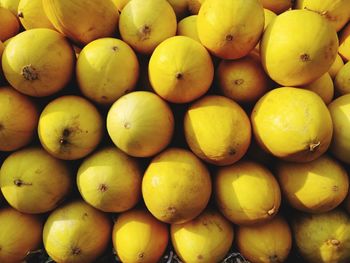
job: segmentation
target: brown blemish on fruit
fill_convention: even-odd
[[[108,189],[107,185],[105,184],[100,184],[99,186],[99,190],[102,192],[106,192]]]
[[[197,258],[198,260],[202,260],[203,258],[203,256],[201,254],[197,256]]]
[[[242,79],[238,79],[234,80],[234,82],[235,85],[240,85],[244,83],[244,80]]]
[[[306,53],[304,53],[300,55],[300,59],[302,62],[306,62],[311,61],[310,55]]]
[[[129,122],[125,122],[124,125],[125,130],[126,129],[130,129],[131,128],[131,124]]]
[[[339,246],[340,245],[340,241],[336,239],[329,239],[331,240],[327,240],[327,243],[330,245],[335,246]]]
[[[227,34],[225,38],[226,40],[227,41],[232,41],[233,39],[233,35],[229,34],[228,35]]]
[[[138,254],[138,258],[141,259],[145,258],[144,257],[144,252],[142,252]]]
[[[235,149],[231,147],[229,150],[229,152],[228,152],[230,156],[232,156],[236,154],[236,150]]]
[[[309,151],[311,152],[315,152],[319,147],[321,143],[319,140],[318,142],[314,142],[309,144]]]
[[[174,215],[177,211],[175,207],[171,206],[167,208],[167,211],[172,215]]]
[[[178,79],[179,80],[183,78],[183,74],[181,72],[178,72],[178,74],[177,72],[175,76],[177,80]]]
[[[269,259],[270,263],[280,263],[281,261],[280,262],[277,255],[271,255],[273,256],[269,256]]]
[[[78,247],[75,247],[71,248],[71,253],[72,255],[77,256],[81,254],[81,249]]]
[[[25,79],[29,81],[33,81],[39,79],[39,75],[36,69],[30,64],[31,65],[27,65],[22,68],[21,74],[24,78]]]
[[[23,12],[20,12],[16,15],[20,18],[24,18]]]
[[[17,187],[26,186],[30,186],[33,184],[31,183],[26,183],[21,180],[21,179],[16,179],[15,178],[14,183]]]
[[[120,49],[116,46],[113,46],[112,49],[114,51],[118,51]]]
[[[59,139],[59,142],[62,147],[67,146],[69,144],[68,137],[70,136],[71,132],[69,129],[65,128],[62,133],[62,135]]]
[[[151,27],[149,25],[146,25],[142,26],[139,30],[139,39],[142,41],[146,40],[150,38],[151,31]]]
[[[277,209],[273,208],[269,210],[268,209],[267,213],[269,216],[273,216],[276,212],[276,210]]]
[[[339,188],[337,185],[334,185],[332,188],[333,193],[334,192],[338,192]]]

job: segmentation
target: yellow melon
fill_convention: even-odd
[[[292,6],[292,0],[259,0],[262,4],[264,8],[268,9],[277,14],[283,13],[285,11],[291,8]]]
[[[281,87],[273,90],[264,95],[257,103],[252,111],[251,118],[254,134],[257,141],[260,146],[275,156],[289,161],[304,162],[315,160],[327,150],[331,142],[333,130],[332,121],[331,117],[326,105],[318,95],[311,91],[303,89],[287,87]]]
[[[328,106],[329,111],[331,115],[333,123],[333,136],[332,143],[330,149],[333,155],[334,155],[340,160],[349,164],[350,164],[350,136],[349,132],[350,126],[350,93],[345,95],[341,96],[331,102]]]
[[[338,46],[338,38],[335,30],[324,18],[313,12],[305,10],[291,10],[280,15],[269,24],[262,38],[261,45],[261,55],[262,63],[266,71],[271,78],[278,83],[285,86],[300,86],[311,82],[320,77],[329,70],[336,57]]]
[[[249,55],[237,60],[222,60],[219,65],[217,71],[217,77],[220,91],[227,97],[230,98],[239,103],[251,103],[255,102],[270,89],[270,81],[261,64],[260,59],[253,55]]]
[[[185,223],[179,224],[171,224],[171,239],[176,253],[183,262],[200,263],[206,263],[221,262],[230,249],[234,238],[233,226],[229,221],[218,212],[213,210],[206,210],[200,215],[194,219]]]
[[[4,208],[0,210],[0,248],[0,262],[5,263],[24,262],[29,252],[37,250],[41,246],[42,236],[41,238],[43,225],[39,217],[35,216],[36,215],[23,214],[12,208]]]
[[[348,22],[350,15],[350,2],[347,0],[325,0],[321,1],[317,0],[296,0],[294,8],[299,9],[304,9],[315,12],[323,17],[328,20],[331,25],[338,31],[342,29],[344,25]]]
[[[76,75],[80,90],[86,97],[100,104],[111,104],[124,94],[133,90],[138,79],[139,73],[139,64],[135,53],[131,48],[131,47],[121,40],[112,38],[103,38],[91,42],[83,48],[78,57],[76,69]]]
[[[11,11],[5,8],[1,7],[0,8],[0,41],[5,41],[10,38],[16,35],[19,31],[19,23],[15,15],[11,13]]]
[[[19,2],[21,0],[0,0],[0,7],[1,7],[5,8],[9,10],[10,10],[16,17],[18,8]]]
[[[80,193],[86,202],[98,209],[99,209],[105,212],[121,212],[132,208],[139,200],[141,196],[141,182],[142,178],[141,169],[135,159],[127,155],[120,150],[114,147],[107,147],[95,152],[84,160],[78,169],[77,178],[77,185]]]
[[[174,129],[174,118],[171,110],[167,103],[154,93],[143,91],[136,91],[123,96],[114,103],[110,109],[107,116],[107,130],[112,140],[116,146],[131,156],[140,157],[150,157],[160,152],[170,143]]]
[[[197,26],[197,15],[192,15],[186,17],[179,22],[177,28],[177,35],[186,36],[192,38],[192,39],[197,41],[200,42],[198,35]]]
[[[82,158],[91,153],[98,145],[102,138],[104,129],[102,119],[102,117],[97,109],[90,101],[78,96],[67,96],[69,95],[59,97],[47,104],[41,114],[39,119],[38,130],[39,139],[43,147],[52,155],[57,158],[67,160],[74,160]]]
[[[339,49],[338,51],[340,55],[344,60],[346,62],[350,60],[350,23],[348,23],[342,31],[341,30],[339,41]]]
[[[54,27],[47,17],[43,7],[42,0],[20,0],[18,8],[18,15],[17,15],[21,23],[26,30],[32,29],[35,28],[44,28],[55,29]]]
[[[350,262],[350,217],[344,212],[340,210],[332,210],[334,211],[318,214],[305,214],[298,217],[293,220],[292,227],[296,245],[304,259],[311,263],[321,263]]]
[[[194,154],[187,150],[176,148],[169,148],[154,158],[149,165],[144,175],[142,183],[142,192],[143,198],[148,209],[157,219],[167,223],[183,223],[191,220],[200,214],[204,210],[208,203],[211,193],[211,180],[209,172],[205,166]]]
[[[190,14],[195,15],[197,15],[201,7],[201,5],[206,1],[204,0],[187,0],[187,5],[188,5],[187,7],[190,13]]]
[[[72,175],[67,164],[60,160],[56,159],[40,148],[26,148],[13,153],[7,157],[1,167],[0,178],[0,184],[1,190],[8,203],[17,210],[24,213],[44,213],[52,210],[60,204],[70,191],[72,183],[71,179]]]
[[[277,165],[276,174],[280,183],[283,192],[290,205],[295,208],[306,212],[313,213],[327,212],[337,207],[345,198],[348,192],[349,186],[349,181],[347,172],[338,162],[330,157],[324,155],[315,160],[307,163],[295,163],[281,162]]]
[[[314,92],[320,96],[324,102],[324,103],[328,105],[332,100],[334,95],[334,86],[333,81],[329,73],[328,72],[324,74],[321,77],[310,83],[305,85],[301,86],[303,88]]]
[[[187,1],[189,0],[167,0],[172,7],[175,13],[178,20],[179,20],[185,16],[187,15],[188,7],[188,5]]]
[[[277,216],[270,221],[263,224],[248,226],[239,226],[236,233],[237,244],[239,250],[245,258],[251,262],[258,263],[264,263],[285,262],[291,250],[292,244],[292,239],[291,230],[286,220],[280,216]]]
[[[131,0],[124,8],[120,16],[119,29],[122,39],[138,52],[147,54],[151,54],[156,47],[159,44],[166,39],[175,35],[176,33],[177,22],[175,13],[171,5],[165,0],[155,0],[151,1],[137,0]]]
[[[339,71],[344,65],[344,63],[340,55],[338,53],[336,57],[336,58],[329,70],[328,72],[333,80],[336,76],[336,75]]]
[[[334,84],[335,86],[335,90],[336,90],[338,94],[342,95],[350,93],[350,80],[349,76],[350,72],[350,61],[349,61],[339,70],[335,78]]]
[[[0,103],[1,107],[0,116],[0,151],[14,151],[30,143],[35,135],[39,117],[39,113],[37,108],[33,101],[10,87],[0,87]]]
[[[113,36],[117,30],[119,17],[119,14],[112,1],[113,0],[103,0],[105,1],[93,0],[43,0],[44,10],[48,18],[55,28],[78,44],[84,45],[96,39],[100,38]]]
[[[264,28],[264,12],[261,3],[257,0],[239,0],[235,1],[229,0],[224,0],[220,1],[214,0],[206,0],[203,4],[198,14],[197,25],[199,38],[204,46],[215,55],[224,59],[236,59],[244,56],[254,49],[260,38]]]
[[[168,226],[164,223],[159,221],[155,218],[145,209],[134,209],[120,214],[115,222],[112,235],[114,247],[119,257],[123,263],[132,263],[136,262],[141,263],[149,263],[158,262],[164,253],[168,243],[169,235]]]
[[[107,215],[101,212],[82,201],[76,200],[59,207],[50,214],[45,223],[43,231],[43,240],[45,249],[50,257],[57,262],[79,262],[90,263],[95,261],[106,249],[111,237],[111,222]]]
[[[193,152],[202,159],[210,163],[217,165],[226,165],[234,163],[243,157],[249,146],[251,138],[251,128],[248,116],[238,104],[232,100],[221,96],[215,96],[206,96],[196,102],[190,106],[185,114],[184,121],[184,128],[186,141]]]
[[[277,181],[270,171],[260,164],[249,161],[242,161],[230,166],[220,168],[215,176],[214,193],[217,205],[221,212],[232,222],[239,225],[250,225],[265,222],[272,219],[277,213],[280,207],[281,197],[280,189]]]
[[[74,53],[71,45],[63,35],[51,29],[38,28],[25,31],[12,38],[5,48],[2,58],[2,65],[5,77],[12,86],[19,91],[30,96],[41,97],[51,95],[64,88],[66,84],[70,81],[74,69],[75,59]]]
[[[274,12],[268,9],[264,8],[264,26],[264,31],[265,31],[267,27],[277,16]],[[257,44],[252,52],[253,53],[258,56],[260,57],[260,40],[258,44]]]
[[[207,50],[198,42],[188,37],[182,36],[175,36],[164,41],[157,47],[150,58],[149,67],[149,76],[152,86],[157,94],[158,94],[166,100],[175,103],[186,103],[194,100],[205,94],[212,84],[214,73],[214,67],[210,56]]]

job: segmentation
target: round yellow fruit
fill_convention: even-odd
[[[253,50],[260,38],[264,28],[264,12],[261,3],[257,0],[238,0],[234,1],[230,0],[223,0],[219,1],[215,0],[206,0],[202,5],[198,14],[197,25],[199,38],[205,47],[216,56],[225,59],[235,59],[243,57]]]
[[[42,239],[42,231],[43,225],[39,217],[35,215],[23,214],[12,208],[4,208],[0,210],[0,248],[1,246],[0,255],[0,261],[3,263],[11,263],[24,262],[29,252],[37,250],[40,247]]]
[[[328,71],[335,60],[338,48],[338,39],[335,29],[324,18],[313,12],[305,10],[294,10],[287,11],[280,15],[269,24],[262,38],[260,47],[262,63],[268,75],[276,82],[285,86],[300,86],[314,81]]]
[[[112,38],[103,38],[91,42],[83,48],[78,57],[76,69],[76,75],[80,90],[84,96],[100,104],[105,104],[109,105],[116,101],[118,98],[134,89],[138,79],[139,73],[139,65],[137,57],[134,51],[124,42],[118,39]]]
[[[350,128],[350,93],[345,95],[341,96],[331,102],[328,106],[329,111],[331,115],[333,123],[333,136],[332,143],[330,149],[331,153],[335,156],[340,160],[346,163],[350,164],[350,133],[348,132]]]
[[[333,81],[329,73],[328,72],[324,74],[321,77],[310,83],[305,85],[301,86],[303,88],[314,92],[321,97],[325,104],[327,105],[333,100],[334,92],[334,86]]]
[[[333,80],[336,76],[336,75],[339,71],[344,65],[344,63],[340,55],[338,53],[336,57],[336,58],[328,72]]]
[[[164,253],[168,243],[169,237],[168,226],[164,223],[159,221],[155,218],[145,209],[134,209],[120,214],[115,222],[112,235],[113,241],[113,245],[119,257],[123,263],[151,263],[159,261]]]
[[[264,95],[257,103],[254,107],[251,117],[252,124],[255,137],[259,145],[264,149],[277,157],[288,161],[305,162],[315,160],[327,150],[331,142],[333,130],[332,120],[326,105],[318,95],[311,91],[303,89],[287,87],[281,87],[273,90]]]
[[[293,233],[296,245],[304,259],[311,263],[319,263],[348,262],[350,261],[350,217],[344,212],[340,210],[334,210],[330,212],[319,214],[304,214],[295,219],[292,225]]]
[[[315,0],[297,0],[295,4],[294,8],[301,9],[305,9],[316,13],[327,19],[330,24],[338,31],[341,30],[348,21],[350,17],[350,2],[347,0],[325,0],[321,1]]]
[[[12,38],[5,48],[2,58],[2,65],[5,77],[10,84],[20,92],[30,96],[41,97],[51,95],[64,88],[71,79],[75,64],[75,56],[71,45],[63,35],[51,29],[38,28],[25,31]]]
[[[338,162],[330,157],[324,155],[315,160],[307,163],[298,163],[280,162],[277,166],[276,173],[284,196],[291,206],[299,210],[310,213],[316,213],[327,212],[337,207],[345,198],[348,192],[349,186],[349,181],[347,172]]]
[[[251,262],[258,263],[262,263],[285,262],[291,250],[292,244],[292,239],[291,230],[286,220],[280,216],[277,216],[270,221],[263,224],[248,226],[239,226],[236,233],[237,245],[239,250],[245,258]]]
[[[56,159],[50,155],[44,150],[40,148],[26,148],[13,153],[7,157],[1,167],[0,178],[0,184],[1,190],[8,203],[17,210],[24,213],[31,213],[35,214],[48,212],[56,208],[68,194],[71,188],[72,183],[71,179],[72,175],[67,164],[60,160]]]
[[[248,55],[243,58],[236,60],[222,60],[219,65],[217,71],[217,76],[220,90],[226,97],[230,98],[239,103],[252,103],[256,101],[270,89],[270,81],[264,70],[261,65],[260,59],[252,55]]]
[[[57,30],[78,44],[84,45],[96,39],[100,38],[113,36],[117,30],[119,17],[119,13],[112,0],[106,0],[102,1],[96,0],[43,0],[44,10],[48,18]]]
[[[73,201],[58,208],[50,214],[45,223],[43,231],[43,240],[45,249],[50,257],[57,262],[79,262],[90,263],[95,261],[106,249],[111,237],[111,222],[107,215],[101,212],[82,201]]]
[[[191,38],[196,41],[200,42],[198,35],[197,26],[197,15],[192,15],[186,17],[179,22],[177,28],[177,35],[190,37]]]
[[[335,88],[338,94],[341,95],[349,94],[350,92],[350,77],[349,79],[350,71],[350,61],[349,61],[341,68],[340,69],[337,74],[334,81]]]
[[[168,223],[183,223],[191,220],[200,214],[204,210],[208,203],[211,193],[211,180],[209,172],[206,167],[194,154],[187,150],[176,148],[169,148],[155,157],[149,165],[144,175],[142,183],[142,192],[143,198],[148,209],[155,217],[161,221]]]
[[[277,181],[271,172],[260,164],[249,161],[242,161],[230,166],[220,168],[215,176],[214,189],[214,193],[217,205],[221,212],[232,222],[239,225],[250,225],[265,222],[272,219],[277,213],[280,207],[281,197],[280,189]]]
[[[98,209],[99,209],[105,212],[121,212],[130,209],[137,204],[141,196],[141,184],[142,176],[141,169],[138,164],[137,160],[127,155],[115,147],[107,147],[95,152],[84,160],[80,166],[77,175],[77,185],[80,193],[86,202]]]
[[[19,23],[15,15],[9,10],[5,8],[1,7],[0,8],[0,41],[5,41],[19,33]]]
[[[292,6],[292,0],[259,0],[262,4],[264,8],[268,9],[277,14],[283,13],[285,11],[291,8]]]
[[[10,87],[0,87],[0,103],[1,107],[0,114],[0,151],[14,151],[30,143],[35,134],[39,118],[39,113],[37,108],[33,101],[29,99],[29,98]]]
[[[242,158],[246,152],[249,146],[251,138],[251,127],[249,119],[247,115],[244,111],[237,103],[232,100],[222,96],[210,95],[212,96],[206,96],[192,104],[185,113],[184,122],[184,129],[186,141],[193,152],[199,157],[207,162],[220,166],[232,164]]]
[[[72,160],[79,159],[86,156],[96,148],[102,138],[104,127],[102,117],[94,105],[84,98],[77,96],[62,96],[52,101],[45,107],[40,116],[38,127],[38,133],[41,144],[50,154],[57,158],[67,160]]]
[[[186,103],[194,100],[205,94],[209,89],[212,83],[214,74],[214,67],[210,56],[207,50],[198,42],[188,37],[182,36],[175,36],[164,41],[157,47],[150,58],[149,67],[149,76],[151,84],[156,93],[166,100],[175,103]]]
[[[110,109],[107,116],[107,130],[112,140],[116,146],[129,155],[137,157],[150,157],[162,151],[171,141],[174,129],[174,118],[171,110],[167,103],[154,93],[142,91],[133,92],[123,96],[114,103]]]
[[[350,60],[350,23],[348,24],[347,24],[341,32],[340,34],[339,43],[339,49],[338,51],[340,55],[344,60],[346,62]]]
[[[171,224],[171,239],[176,253],[183,262],[200,263],[206,263],[221,262],[230,250],[234,237],[233,227],[231,223],[218,212],[210,210],[205,210],[203,213],[194,219],[185,223],[179,224]]]
[[[43,4],[41,0],[20,0],[18,8],[18,15],[17,15],[21,23],[26,30],[32,29],[35,28],[44,28],[55,29],[54,27],[47,17],[45,11],[44,13],[44,8]]]
[[[132,47],[136,52],[147,54],[151,54],[156,47],[164,40],[175,35],[176,33],[177,22],[175,13],[171,5],[165,0],[154,0],[150,1],[138,0],[131,0],[123,9],[120,18],[119,29],[122,39]]]
[[[16,16],[17,14],[18,7],[20,0],[0,0],[0,7],[1,7],[5,8],[9,10]]]
[[[264,8],[264,31],[265,31],[267,27],[277,16],[274,12],[268,9]],[[254,54],[258,57],[260,58],[260,40],[252,52]],[[260,63],[261,65],[261,62]]]

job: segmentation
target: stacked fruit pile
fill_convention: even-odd
[[[350,0],[298,0],[293,5],[289,0],[17,0],[0,0],[0,53],[1,57],[0,120],[0,188],[0,262],[21,262],[32,252],[42,247],[55,262],[95,262],[108,249],[113,247],[122,262],[159,262],[169,245],[182,262],[221,262],[232,248],[236,249],[250,262],[286,262],[295,249],[307,262],[350,263],[350,197],[349,193],[350,135],[350,41]]]

